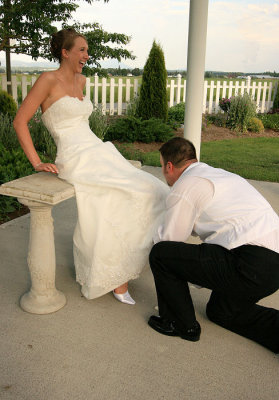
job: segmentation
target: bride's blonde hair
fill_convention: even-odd
[[[86,40],[86,38],[81,34],[75,31],[75,29],[71,28],[66,28],[68,29],[63,29],[53,34],[52,37],[50,44],[50,51],[54,58],[58,59],[59,63],[61,63],[62,59],[62,49],[70,50],[74,45],[75,39],[79,37],[81,37]]]

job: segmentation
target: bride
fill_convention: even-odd
[[[127,304],[136,304],[128,292],[128,281],[137,278],[145,265],[151,248],[153,234],[160,223],[164,208],[164,201],[169,189],[166,185],[151,175],[134,167],[122,156],[110,142],[103,142],[89,129],[88,118],[93,109],[89,98],[82,96],[86,78],[81,74],[84,65],[88,59],[88,46],[85,38],[73,29],[64,29],[53,35],[51,42],[51,53],[59,60],[60,66],[57,70],[43,73],[35,83],[19,109],[14,121],[14,127],[23,150],[36,171],[44,171],[53,173],[72,184],[75,189],[78,213],[78,217],[73,240],[76,278],[82,287],[82,293],[88,299],[92,299],[112,291],[116,299]],[[34,147],[28,128],[28,122],[40,106],[43,122],[56,142],[57,148],[57,156],[54,164],[41,162],[40,158]]]

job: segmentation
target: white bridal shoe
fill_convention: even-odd
[[[121,302],[127,304],[132,305],[136,304],[136,303],[130,295],[128,291],[128,289],[125,293],[121,294],[118,294],[114,292],[114,290],[113,289],[113,294],[116,299]]]

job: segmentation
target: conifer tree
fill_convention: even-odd
[[[166,86],[167,82],[167,73],[165,65],[164,55],[161,46],[154,41],[146,63],[144,67],[140,92],[138,110],[138,116],[146,120],[152,118],[157,118],[166,121],[168,112],[167,95],[167,90]]]

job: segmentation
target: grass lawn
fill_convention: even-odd
[[[269,138],[262,137],[258,138],[240,138],[237,140],[226,140],[202,143],[201,150],[201,161],[209,164],[215,167],[222,168],[240,175],[244,178],[263,181],[279,182],[279,138]]]
[[[236,140],[225,140],[206,142],[202,143],[201,148],[201,155],[200,160],[213,166],[218,168],[222,168],[242,176],[248,179],[263,181],[279,182],[279,138],[272,138],[261,137],[257,138],[240,138]],[[117,146],[125,158],[139,160],[145,165],[160,166],[158,151],[146,152],[144,153],[133,149],[132,144]]]

